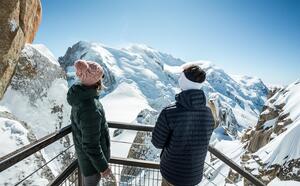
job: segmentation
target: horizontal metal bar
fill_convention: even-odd
[[[66,180],[76,169],[77,167],[78,169],[78,163],[77,159],[73,161],[64,171],[51,182],[47,185],[50,186],[58,186]],[[80,176],[82,175],[78,175],[78,177]]]
[[[31,155],[42,149],[55,142],[66,135],[70,133],[71,133],[71,125],[65,127],[58,131],[48,135],[34,142],[8,154],[0,158],[0,172],[7,169]],[[119,122],[108,122],[109,127],[112,128],[118,128],[128,130],[146,131],[151,132],[153,128],[153,126],[141,125],[127,124]]]
[[[21,148],[11,153],[0,158],[0,172],[1,172],[6,169],[21,161],[31,155],[42,149],[55,142],[61,138],[65,136],[71,132],[71,126],[67,126],[58,131],[48,135],[40,139]]]
[[[146,168],[153,169],[159,169],[160,167],[159,162],[155,162],[151,161],[141,160],[125,158],[116,157],[112,157],[110,160],[110,163],[122,165],[136,167]]]
[[[114,128],[128,130],[132,130],[148,132],[152,132],[152,131],[154,127],[152,126],[140,124],[129,124],[118,122],[108,122],[109,129],[110,128]]]
[[[226,164],[231,168],[234,170],[249,181],[257,186],[266,186],[265,184],[253,175],[244,169],[233,161],[227,157],[222,153],[216,149],[210,146],[209,145],[208,151],[210,152],[219,159]]]

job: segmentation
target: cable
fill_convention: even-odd
[[[235,183],[227,177],[221,173],[221,172],[217,170],[212,166],[206,162],[204,163],[207,165],[217,172],[217,174],[219,174],[225,178],[227,180],[233,184],[237,186],[237,184]]]
[[[20,184],[26,180],[34,174],[40,170],[51,162],[59,156],[66,152],[68,150],[72,147],[74,146],[74,144],[70,146],[60,153],[47,162],[43,165],[27,176],[20,181],[16,184],[15,184],[16,186]]]
[[[111,140],[111,142],[117,143],[121,143],[134,145],[147,146],[147,144],[135,143],[134,143],[123,141]]]

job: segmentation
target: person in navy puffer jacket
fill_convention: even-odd
[[[160,171],[163,177],[162,184],[164,186],[170,186],[174,185],[179,186],[191,186],[196,185],[202,181],[204,163],[211,135],[213,130],[214,120],[211,110],[206,105],[206,97],[203,91],[201,90],[202,84],[205,80],[206,74],[198,65],[192,65],[183,70],[178,81],[182,92],[175,96],[176,103],[163,109],[158,118],[152,134],[152,143],[157,148],[162,149],[160,167]]]

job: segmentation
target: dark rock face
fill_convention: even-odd
[[[242,176],[236,172],[231,169],[230,170],[227,177],[227,178],[229,178],[224,181],[229,184],[236,183],[242,180]]]
[[[298,160],[293,160],[286,163],[285,164],[284,166],[279,169],[278,177],[282,180],[291,180],[300,181],[300,159],[296,159]]]
[[[73,45],[73,46],[68,48],[66,53],[63,57],[59,57],[59,59],[58,60],[61,65],[62,68],[65,69],[69,66],[72,66],[76,60],[80,59],[84,59],[83,58],[87,52],[85,47],[79,42]],[[79,54],[79,56],[77,55],[74,54]]]
[[[31,43],[32,42],[41,20],[41,4],[40,0],[1,0],[0,7],[0,71],[0,99],[2,98],[8,86],[15,71],[16,66],[19,58],[20,53],[25,43],[27,42]]]

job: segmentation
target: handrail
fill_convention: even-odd
[[[54,142],[63,137],[71,132],[71,126],[69,125],[54,133],[48,135],[38,140],[11,153],[1,158],[0,159],[0,172],[10,167],[38,151]],[[257,178],[228,158],[222,153],[213,147],[209,145],[208,151],[218,158],[238,173],[244,177],[249,181],[253,183],[258,186],[265,186],[265,184]],[[108,122],[109,128],[114,128],[130,130],[135,130],[149,132],[153,131],[153,126],[144,125],[140,124],[136,125],[132,124],[128,124],[117,122]],[[120,163],[121,161],[120,159],[115,162]],[[134,162],[138,162],[140,160],[134,160]]]
[[[31,155],[53,143],[65,136],[71,132],[71,127],[70,125],[63,128],[58,131],[48,135],[38,140],[23,147],[4,156],[0,158],[0,172],[1,172],[6,169],[21,161]]]
[[[71,126],[69,125],[59,130],[46,136],[17,150],[10,153],[0,158],[0,172],[7,169],[17,163],[47,146],[58,140],[68,134],[71,133]],[[127,124],[119,122],[108,122],[109,127],[112,128],[118,128],[126,130],[130,130],[147,131],[151,132],[153,128],[152,126]]]
[[[154,127],[150,125],[138,124],[131,124],[119,122],[108,122],[109,129],[110,128],[114,128],[128,130],[133,130],[147,132],[152,132]]]
[[[116,157],[112,157],[109,162],[115,164],[125,165],[126,166],[139,167],[153,169],[159,169],[160,167],[159,163],[157,162],[142,160],[133,159],[125,158]]]
[[[226,164],[231,168],[248,180],[252,182],[254,185],[259,186],[264,186],[265,184],[253,175],[244,169],[233,161],[227,157],[222,153],[218,150],[213,147],[209,146],[207,150],[219,159]]]

